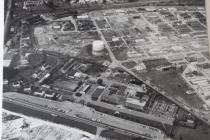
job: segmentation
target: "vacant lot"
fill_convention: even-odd
[[[187,92],[190,88],[189,86],[181,76],[181,75],[176,72],[170,71],[158,71],[152,70],[154,71],[149,71],[145,73],[142,73],[142,76],[148,78],[146,79],[150,79],[153,84],[157,86],[161,89],[167,93],[165,94],[175,98],[179,97],[183,98],[186,103],[193,107],[198,108],[196,109],[201,109],[203,105],[203,101],[196,95],[195,94],[191,95],[186,94],[186,90]]]
[[[129,69],[130,69],[136,66],[138,64],[134,61],[128,61],[130,62],[126,62],[122,63],[122,65]]]
[[[143,61],[143,62],[148,70],[150,71],[151,70],[161,66],[166,66],[171,64],[168,62],[169,61],[164,58],[160,58],[162,59],[149,60]]]
[[[210,136],[210,128],[202,124],[198,127],[199,128],[194,129],[183,127],[177,127],[179,126],[174,127],[173,135],[175,135],[173,139],[176,140],[181,140],[180,138],[182,137],[182,140],[204,140],[208,140]]]
[[[35,39],[36,39],[38,48],[41,49],[58,52],[64,54],[68,54],[72,56],[77,56],[80,52],[83,47],[87,45],[92,43],[95,40],[99,40],[100,38],[100,37],[97,31],[85,31],[81,32],[75,31],[58,32],[53,31],[51,25],[46,26],[36,27],[34,30]]]

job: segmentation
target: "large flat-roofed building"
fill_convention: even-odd
[[[73,58],[72,58],[66,63],[65,63],[61,70],[62,73],[65,73],[74,66],[72,64],[74,60]]]
[[[127,105],[125,106],[131,109],[138,110],[143,110],[143,109],[147,102],[145,101],[141,101],[137,99],[131,98],[127,98],[126,103],[125,105]]]
[[[93,93],[91,97],[91,99],[95,101],[98,100],[99,96],[103,93],[104,89],[104,87],[100,86],[98,86]]]
[[[102,101],[107,103],[116,105],[120,104],[120,96],[115,94],[111,95],[106,95],[106,94],[102,96]]]
[[[174,124],[174,118],[162,117],[157,116],[141,112],[132,110],[125,109],[123,108],[119,108],[113,105],[101,102],[96,101],[92,101],[87,104],[88,106],[93,108],[98,111],[101,112],[115,116],[117,111],[118,117],[128,120],[132,121],[146,125],[161,129],[162,130],[167,134],[170,135]]]
[[[60,81],[56,81],[53,86],[66,90],[72,91],[72,92],[76,91],[76,90],[79,86],[80,81],[75,81],[71,80],[65,81],[58,80]]]
[[[37,6],[39,6],[43,4],[43,0],[27,0],[29,1],[25,1],[24,4],[23,9],[27,9],[30,8]]]

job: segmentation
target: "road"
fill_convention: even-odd
[[[201,116],[200,113],[195,110],[194,110],[189,107],[183,102],[180,102],[173,98],[173,97],[165,95],[164,91],[162,91],[158,88],[157,87],[152,85],[146,81],[140,78],[140,77],[130,70],[122,65],[115,57],[110,47],[104,37],[100,29],[96,23],[95,20],[93,20],[96,27],[101,37],[105,44],[106,50],[107,48],[110,57],[112,61],[112,65],[114,65],[114,66],[122,68],[122,69],[137,79],[142,82],[148,87],[154,91],[155,91],[163,96],[169,100],[176,104],[181,108],[194,115],[200,120],[205,123],[209,125],[210,127],[210,121],[207,120],[203,118],[205,116]],[[188,109],[190,108],[190,110]]]
[[[102,34],[102,39],[104,40],[105,44],[106,47],[109,53],[110,57],[115,65],[120,67],[134,77],[139,80],[143,82],[149,87],[153,90],[159,93],[168,99],[175,103],[180,107],[196,116],[198,118],[205,123],[209,125],[210,125],[210,122],[206,120],[197,112],[193,110],[189,110],[189,109],[184,106],[186,106],[185,104],[178,101],[169,96],[165,95],[164,92],[160,91],[157,87],[151,85],[145,81],[141,79],[134,73],[130,70],[125,67],[116,59],[109,46],[106,42]],[[107,5],[101,5],[97,7],[96,6],[92,7],[71,7],[68,5],[58,7],[55,12],[63,11],[67,10],[68,11],[72,11],[76,10],[80,11],[80,10],[85,12],[86,11],[101,10],[117,8],[121,8],[136,7],[144,5],[147,5],[153,2],[156,2],[157,4],[157,1],[161,4],[162,3],[158,0],[150,0],[151,1],[146,0],[145,1],[130,3],[117,4]],[[15,10],[14,8],[13,12],[17,12],[21,14],[22,14],[22,17],[20,19],[23,17],[29,17],[33,14],[37,14],[46,13],[50,12],[50,9],[43,9],[37,8],[30,12],[24,11],[26,10],[17,9]],[[5,27],[6,27],[10,26],[8,18],[5,23]],[[163,0],[164,2],[166,1],[164,0]],[[171,0],[167,1],[169,2]],[[5,35],[6,37],[6,32]],[[8,15],[10,15],[9,13]]]
[[[192,109],[190,110],[187,108],[185,103],[177,101],[177,100],[172,97],[165,95],[164,91],[162,91],[155,86],[149,84],[147,81],[143,80],[133,72],[127,68],[125,67],[116,59],[109,46],[106,42],[104,37],[103,36],[102,34],[102,38],[105,43],[106,49],[108,50],[109,54],[110,57],[113,63],[124,70],[125,71],[137,79],[141,81],[148,87],[165,97],[169,100],[176,104],[181,108],[194,115],[200,120],[205,123],[209,125],[210,127],[210,121],[209,121],[205,119],[204,120],[204,116],[201,116],[200,113],[195,110]]]
[[[172,0],[139,0],[141,1],[127,3],[123,2],[124,3],[118,3],[96,4],[66,4],[60,5],[54,9],[59,10],[77,10],[83,10],[88,11],[99,10],[110,9],[123,8],[139,6],[152,5],[154,3],[158,5],[165,5],[170,3],[174,1]],[[31,13],[32,11],[48,12],[52,10],[43,5],[41,8],[41,6],[37,7],[30,8]],[[25,11],[21,9],[23,8],[16,8],[13,10],[19,12],[23,12]]]
[[[109,53],[109,55],[111,59],[114,66],[122,68],[122,69],[137,79],[141,81],[150,88],[154,91],[155,91],[165,97],[169,100],[176,104],[181,108],[194,115],[200,120],[205,123],[209,125],[210,125],[210,121],[208,121],[202,117],[205,117],[200,115],[202,114],[196,111],[198,110],[191,109],[191,107],[188,106],[183,102],[178,101],[172,97],[167,95],[165,95],[164,91],[162,91],[158,88],[156,86],[152,85],[146,81],[142,79],[132,71],[122,65],[121,62],[118,61],[115,57],[110,47],[104,37],[100,29],[96,23],[95,24],[95,20],[93,20],[96,27],[98,31],[101,36],[101,37],[105,44],[105,46]],[[188,109],[190,108],[190,110]]]
[[[77,122],[81,122],[92,126],[96,126],[102,128],[108,128],[122,134],[125,134],[131,136],[137,136],[144,137],[150,139],[162,139],[163,135],[163,133],[159,132],[154,132],[154,136],[153,134],[151,134],[153,130],[152,130],[145,128],[143,128],[148,130],[141,130],[140,126],[139,126],[135,124],[128,124],[131,122],[126,122],[122,124],[119,119],[113,119],[115,123],[110,123],[112,122],[108,115],[104,116],[103,116],[102,120],[100,116],[96,117],[97,121],[100,118],[102,121],[99,122],[89,119],[90,115],[82,113],[80,113],[81,117],[75,116],[74,112],[78,112],[72,109],[72,113],[67,112],[63,112],[53,109],[58,107],[55,105],[57,104],[63,109],[65,105],[64,103],[63,107],[60,102],[57,102],[44,99],[40,99],[39,97],[35,97],[16,93],[5,93],[4,96],[3,101],[6,105],[7,102],[20,106],[21,106],[35,110],[46,113],[53,114],[56,116],[62,117],[66,119],[69,119]],[[133,130],[130,127],[130,126],[137,128]],[[66,107],[67,105],[69,110],[69,104],[66,104]],[[45,107],[47,103],[48,107]],[[128,126],[126,127],[123,126]]]
[[[31,16],[33,14],[53,13],[57,13],[66,11],[67,12],[73,12],[72,15],[76,11],[80,14],[87,12],[98,10],[114,9],[125,8],[133,7],[148,6],[152,6],[150,5],[157,6],[175,6],[173,5],[179,6],[178,2],[174,0],[141,0],[141,1],[126,3],[111,4],[91,5],[80,5],[76,6],[76,5],[65,4],[55,8],[55,10],[53,11],[45,6],[41,6],[32,8],[29,10],[24,10],[21,8],[15,8],[14,7],[13,12],[22,15],[21,17]],[[193,4],[197,6],[203,4]],[[179,3],[181,3],[180,1]]]

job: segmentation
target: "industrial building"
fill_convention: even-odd
[[[127,98],[126,101],[125,106],[128,108],[135,110],[140,111],[144,110],[144,108],[146,104],[149,99],[149,96],[145,96],[145,98],[141,100],[132,98]]]
[[[86,94],[91,87],[91,85],[85,84],[81,87],[83,88],[80,90],[80,94]]]
[[[43,97],[45,95],[45,91],[39,92],[37,91],[33,93],[35,96],[39,96]]]
[[[80,81],[73,80],[63,81],[59,80],[57,81],[52,85],[55,87],[56,87],[66,90],[70,91],[75,92],[78,87],[79,87],[80,83]]]
[[[37,100],[45,98],[57,105],[65,101],[62,109],[67,106],[76,105],[67,111],[61,110],[62,113],[71,113],[74,118],[79,117],[87,122],[99,123],[103,125],[102,119],[106,118],[111,121],[114,118],[127,128],[126,121],[131,125],[131,131],[138,130],[134,123],[147,129],[162,132],[155,128],[163,130],[168,135],[170,135],[175,122],[180,114],[178,113],[182,106],[186,109],[183,114],[188,114],[195,109],[199,109],[194,104],[197,100],[196,96],[189,99],[187,92],[195,87],[197,95],[201,96],[206,102],[210,102],[210,83],[207,74],[203,74],[203,76],[194,76],[193,72],[199,69],[188,65],[194,62],[198,63],[199,57],[188,55],[190,53],[195,53],[202,46],[206,47],[206,41],[195,37],[202,35],[206,26],[199,21],[205,22],[205,15],[202,13],[195,13],[184,9],[176,10],[169,8],[158,7],[146,8],[133,8],[113,10],[92,11],[82,15],[68,16],[71,12],[67,10],[63,13],[58,10],[54,13],[49,14],[56,18],[50,20],[46,18],[48,14],[40,16],[34,15],[30,17],[26,17],[20,26],[21,30],[12,30],[16,36],[20,36],[20,44],[16,44],[15,39],[5,46],[16,47],[15,52],[19,52],[18,56],[25,54],[24,59],[27,55],[28,60],[32,60],[36,64],[29,63],[32,67],[28,68],[27,70],[20,68],[20,72],[15,76],[23,81],[8,82],[7,84],[12,87],[10,91],[16,91],[27,94],[38,96]],[[23,5],[30,10],[37,6],[38,10],[43,0],[29,0]],[[173,56],[182,60],[180,64],[184,61],[183,71],[173,65],[170,60]],[[179,123],[184,126],[194,127],[196,121],[188,119]],[[34,51],[41,51],[46,54],[42,61],[40,54],[35,58],[28,54]],[[96,1],[86,0],[73,0],[76,4]],[[5,54],[5,66],[10,66],[11,60]],[[78,110],[82,115],[77,117],[74,113]],[[172,97],[167,99],[160,93],[166,96]],[[94,117],[90,112],[98,114]],[[44,18],[48,21],[46,25]],[[38,26],[33,26],[36,24],[41,24]],[[187,13],[182,15],[180,12]],[[144,131],[142,133],[150,134]],[[27,80],[27,76],[31,78]],[[202,115],[200,119],[204,118]]]
[[[43,0],[28,0],[24,2],[23,9],[29,9],[34,7],[43,5]]]
[[[95,101],[97,101],[99,97],[103,92],[104,91],[104,87],[100,86],[98,86],[92,94],[91,99]]]
[[[104,43],[104,42],[100,40],[95,40],[97,41],[93,41],[92,46],[92,54],[95,56],[103,56],[104,54],[104,48],[105,50],[104,46],[105,48]]]
[[[101,102],[94,101],[87,103],[87,106],[94,108],[97,111],[105,113],[111,115],[116,116],[116,115],[121,118],[132,121],[146,125],[161,129],[162,130],[167,134],[170,135],[174,124],[174,120],[173,118],[169,118],[167,119],[163,117],[160,117],[149,114],[144,113],[132,110],[124,109],[119,108],[110,104],[105,103]]]
[[[72,64],[74,60],[72,57],[68,62],[64,64],[64,65],[61,69],[62,74],[63,73],[67,73],[66,72],[73,67],[73,64]]]
[[[106,94],[102,95],[101,101],[111,104],[118,105],[120,104],[120,96],[115,94],[110,95]]]
[[[44,97],[50,99],[52,99],[55,95],[55,93],[45,93]]]

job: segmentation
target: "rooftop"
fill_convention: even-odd
[[[140,112],[126,109],[118,108],[117,107],[106,103],[93,101],[90,103],[97,106],[105,107],[104,108],[110,109],[123,113],[130,115],[144,118],[150,120],[154,121],[159,122],[170,125],[172,126],[174,121],[174,119],[170,118],[166,119],[168,118],[158,117],[153,115]]]

